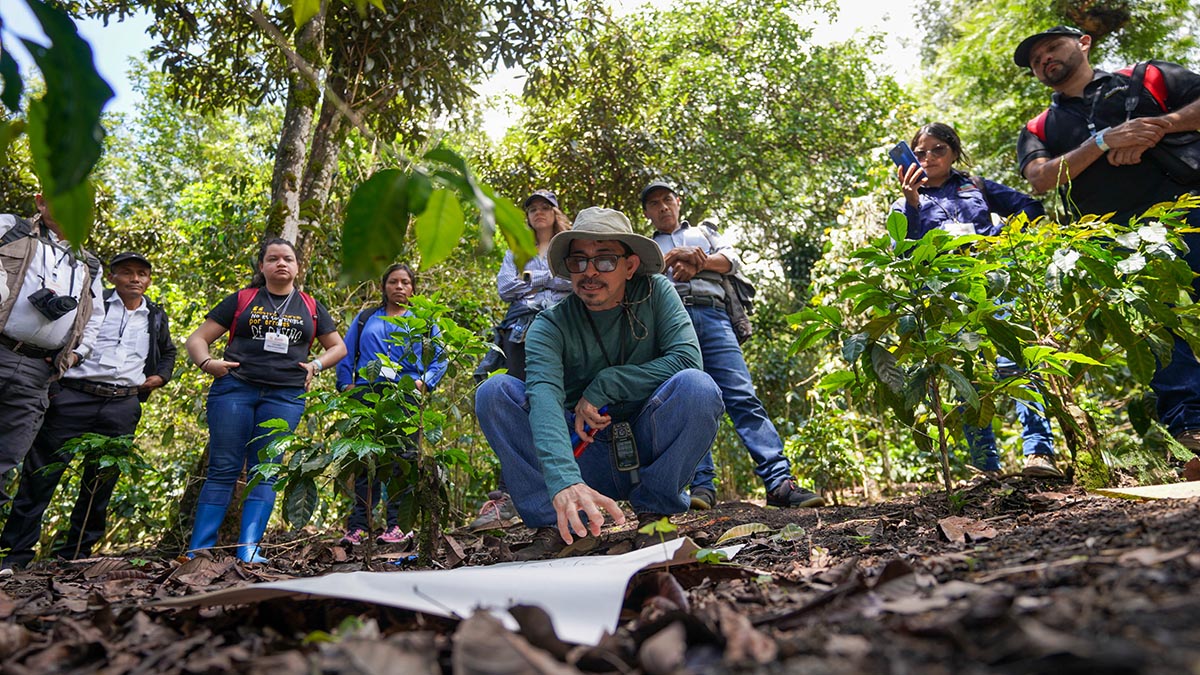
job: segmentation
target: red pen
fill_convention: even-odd
[[[572,428],[571,435],[571,440],[573,444],[573,449],[574,455],[577,459],[583,453],[590,441],[584,438],[581,438]],[[598,411],[601,414],[607,414],[608,405],[602,406]],[[585,424],[584,429],[586,431],[590,429],[589,425]]]

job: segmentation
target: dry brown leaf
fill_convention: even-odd
[[[828,653],[849,658],[853,660],[859,660],[870,654],[872,648],[869,639],[859,635],[845,635],[835,634],[828,637],[825,644],[825,648]]]
[[[563,675],[580,673],[577,669],[556,660],[548,653],[532,646],[523,638],[509,631],[495,618],[486,612],[477,612],[460,624],[454,635],[451,659],[453,671],[456,675],[505,675],[517,673],[535,675]]]
[[[236,559],[230,558],[215,559],[205,556],[198,556],[180,566],[171,576],[174,580],[189,586],[203,589],[208,587],[217,579],[223,576],[236,566]]]
[[[444,534],[443,539],[447,548],[446,559],[445,561],[448,568],[454,568],[462,564],[465,560],[467,556],[462,546],[455,538],[448,534]]]
[[[0,620],[5,619],[12,615],[15,608],[15,603],[10,596],[0,589]]]
[[[508,610],[520,627],[520,634],[533,646],[545,650],[560,660],[566,660],[567,655],[571,648],[569,644],[563,641],[558,637],[548,613],[542,607],[531,605],[515,605]]]
[[[759,533],[771,531],[771,528],[761,523],[753,522],[736,526],[728,530],[720,536],[714,546],[718,546],[726,541]]]
[[[724,662],[733,665],[752,660],[760,664],[770,663],[778,657],[778,645],[773,639],[754,628],[748,619],[726,603],[722,603],[719,612],[721,632],[726,642]]]
[[[682,622],[677,621],[670,624],[647,639],[642,643],[638,651],[638,659],[644,671],[649,675],[671,675],[679,671],[685,663],[686,649],[686,629]]]
[[[941,596],[923,597],[916,594],[904,597],[886,601],[879,606],[882,611],[903,615],[913,615],[944,608],[952,604],[949,599]]]
[[[0,663],[13,654],[22,649],[33,641],[33,634],[24,627],[18,624],[8,623],[0,623]]]
[[[437,660],[438,652],[431,637],[423,649],[415,645],[405,645],[393,640],[367,639],[350,639],[335,645],[321,645],[326,667],[322,672],[350,672],[365,675],[386,675],[392,673],[400,673],[416,675],[439,675],[441,671]]]
[[[981,521],[959,516],[951,516],[938,521],[939,530],[946,540],[955,543],[965,544],[967,540],[974,541],[985,541],[995,537],[999,534],[993,527]]]
[[[115,558],[104,558],[87,567],[83,573],[84,578],[90,580],[109,575],[122,570],[133,570],[132,564],[125,559]]]
[[[1187,547],[1182,547],[1169,551],[1163,551],[1153,547],[1143,547],[1125,552],[1118,557],[1117,562],[1123,565],[1131,565],[1152,566],[1187,555],[1191,549]]]

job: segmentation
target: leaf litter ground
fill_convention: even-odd
[[[509,632],[484,615],[458,622],[387,607],[340,600],[274,600],[250,605],[179,610],[154,607],[153,600],[272,580],[362,569],[360,553],[337,545],[336,539],[300,533],[287,546],[280,535],[272,564],[248,567],[222,555],[186,562],[115,557],[74,563],[46,562],[0,581],[0,673],[101,673],[317,672],[324,673],[444,672],[474,673],[675,672],[952,673],[1200,673],[1200,500],[1124,501],[1090,495],[1062,481],[1010,477],[966,487],[952,502],[941,491],[865,506],[783,511],[737,501],[677,518],[680,532],[707,547],[738,526],[744,546],[731,567],[696,564],[640,575],[631,582],[618,632],[595,648],[559,642],[540,609],[518,609],[521,632]],[[520,526],[503,532],[446,535],[437,566],[480,565],[508,559],[532,534]],[[627,552],[634,534],[629,529],[606,536],[590,556]],[[381,547],[375,569],[399,570],[408,552]]]

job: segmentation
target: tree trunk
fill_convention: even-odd
[[[338,155],[349,129],[345,119],[328,99],[323,103],[314,132],[312,143],[301,186],[299,203],[305,206],[304,217],[298,222],[296,242],[299,259],[303,262],[309,259],[315,244],[315,238],[323,235],[329,217],[328,206],[329,197],[338,166]],[[330,87],[335,91],[339,88],[331,80]]]
[[[312,121],[321,98],[321,91],[292,65],[288,72],[288,98],[273,170],[271,208],[265,233],[265,237],[280,236],[295,243],[300,232],[301,170],[308,155],[307,149],[312,135]],[[325,17],[323,9],[300,30],[296,38],[296,52],[316,69],[320,67],[324,50]]]

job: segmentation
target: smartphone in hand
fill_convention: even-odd
[[[905,141],[901,141],[888,151],[889,156],[897,166],[901,167],[906,174],[910,166],[915,164],[919,166],[919,162],[908,145]]]

